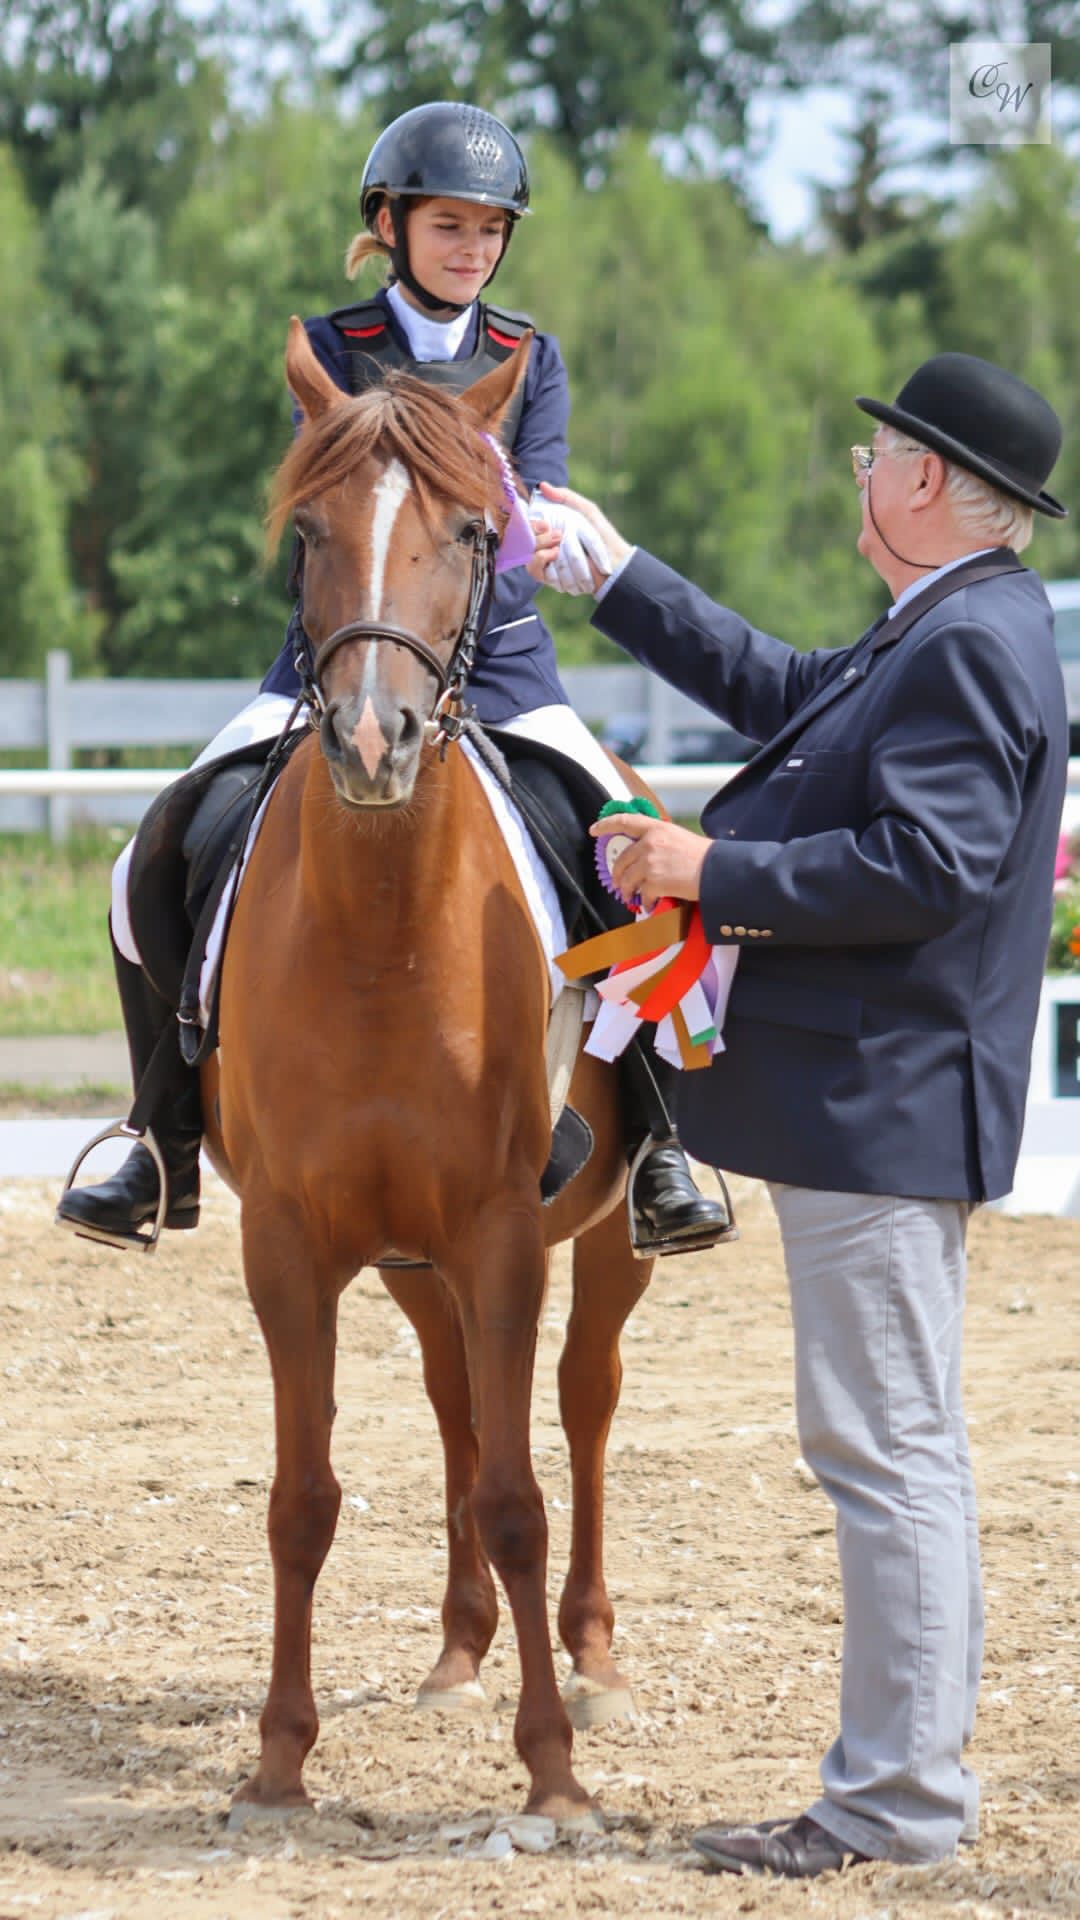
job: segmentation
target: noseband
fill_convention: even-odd
[[[448,661],[444,663],[429,642],[412,630],[377,622],[353,621],[336,630],[315,647],[303,626],[302,591],[302,549],[296,570],[298,598],[292,633],[298,645],[294,663],[300,680],[302,697],[315,724],[328,711],[321,679],[329,663],[342,646],[354,641],[385,642],[404,647],[415,655],[436,680],[437,694],[424,728],[425,737],[445,754],[447,745],[459,738],[467,713],[452,714],[450,709],[459,706],[475,663],[477,642],[487,620],[494,582],[495,560],[500,537],[494,527],[486,523],[473,529],[469,592],[466,612]]]

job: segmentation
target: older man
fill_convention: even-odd
[[[703,1829],[694,1842],[714,1868],[808,1876],[866,1857],[930,1862],[976,1834],[979,1787],[961,1756],[972,1732],[981,1660],[982,1614],[975,1498],[959,1388],[966,1224],[972,1206],[1009,1191],[1016,1161],[1045,948],[1067,760],[1067,720],[1049,605],[1038,578],[1016,558],[1030,540],[1033,511],[1060,518],[1065,511],[1044,489],[1060,447],[1060,424],[1045,399],[1014,376],[969,355],[943,354],[920,366],[891,406],[863,397],[856,403],[879,422],[872,445],[851,450],[863,514],[858,546],[892,593],[890,611],[848,650],[800,654],[714,603],[647,553],[631,549],[591,503],[558,491],[594,519],[613,560],[593,622],[656,672],[764,745],[703,812],[706,837],[634,815],[603,823],[636,839],[615,873],[625,892],[699,899],[709,940],[741,947],[720,1054],[709,1070],[685,1075],[677,1115],[683,1142],[704,1161],[767,1179],[780,1221],[793,1308],[798,1426],[803,1453],[835,1507],[845,1610],[839,1734],[822,1763],[822,1797],[800,1818]],[[550,563],[558,538],[543,536],[535,565]]]

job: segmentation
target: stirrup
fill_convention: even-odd
[[[631,1159],[627,1178],[626,1199],[629,1237],[633,1253],[639,1258],[668,1256],[702,1250],[741,1238],[724,1174],[717,1168],[712,1169],[719,1183],[728,1218],[728,1226],[720,1231],[705,1228],[674,1240],[640,1236],[637,1229],[635,1198],[637,1176],[644,1162],[655,1147],[670,1144],[680,1144],[673,1133],[667,1140],[647,1133]]]
[[[155,1249],[168,1211],[168,1178],[164,1158],[152,1130],[148,1128],[141,1131],[133,1127],[125,1120],[110,1125],[94,1136],[81,1150],[70,1168],[61,1193],[55,1223],[65,1227],[82,1237],[123,1250],[137,1248],[148,1254]],[[59,1206],[73,1187],[76,1176],[84,1162],[97,1147],[112,1138],[123,1138],[144,1145],[154,1161],[159,1181],[159,1196],[156,1216],[149,1230],[143,1233],[137,1229],[125,1234],[84,1224],[78,1225],[60,1215]]]

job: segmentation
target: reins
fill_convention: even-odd
[[[408,628],[371,621],[353,621],[341,626],[315,647],[303,624],[303,559],[302,548],[293,571],[298,595],[293,631],[299,643],[294,662],[300,682],[302,699],[315,725],[326,715],[327,707],[321,680],[327,666],[341,647],[353,641],[385,642],[404,647],[415,655],[436,680],[437,694],[424,728],[425,738],[445,755],[447,746],[459,738],[469,713],[460,707],[475,663],[476,648],[487,619],[493,587],[499,534],[488,520],[472,530],[469,596],[464,618],[448,661],[444,663],[430,643]]]

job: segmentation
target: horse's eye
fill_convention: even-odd
[[[478,518],[474,518],[466,523],[461,529],[457,537],[459,543],[467,545],[474,545],[484,532],[484,522]]]

